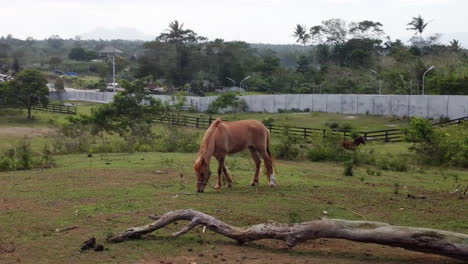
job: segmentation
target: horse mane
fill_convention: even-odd
[[[194,168],[198,171],[202,165],[202,161],[205,160],[206,163],[206,160],[205,153],[208,147],[208,145],[212,136],[214,132],[218,126],[222,121],[220,118],[217,118],[209,127],[205,133],[198,153],[198,157],[195,163],[195,164]]]

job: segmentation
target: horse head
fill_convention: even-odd
[[[194,167],[195,173],[196,171],[197,181],[197,192],[204,192],[204,188],[205,188],[211,175],[211,172],[208,164],[203,157],[199,157],[195,162]]]
[[[365,137],[361,136],[359,137],[354,140],[354,143],[355,145],[364,144],[365,146],[366,142]]]

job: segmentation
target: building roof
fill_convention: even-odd
[[[112,46],[108,46],[104,47],[102,50],[98,51],[101,53],[114,54],[124,53],[123,52],[117,49]]]

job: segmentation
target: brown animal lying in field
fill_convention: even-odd
[[[346,149],[351,150],[356,150],[357,147],[361,144],[366,144],[366,141],[364,137],[362,136],[357,138],[352,141],[345,140],[342,142],[342,146]]]

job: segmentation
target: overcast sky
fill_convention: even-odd
[[[310,27],[330,18],[339,18],[349,21],[373,20],[383,23],[385,33],[393,38],[409,39],[412,33],[406,30],[406,25],[412,17],[420,14],[430,22],[426,33],[453,33],[468,32],[468,23],[466,19],[468,8],[468,0],[284,0],[123,0],[0,0],[0,35],[11,34],[15,37],[24,38],[31,36],[37,39],[41,39],[57,34],[64,38],[69,38],[91,32],[116,31],[120,31],[120,38],[142,38],[151,39],[163,32],[170,21],[177,19],[199,34],[210,39],[221,38],[227,40],[241,40],[252,43],[292,44],[296,40],[291,36],[296,24],[304,24]]]

